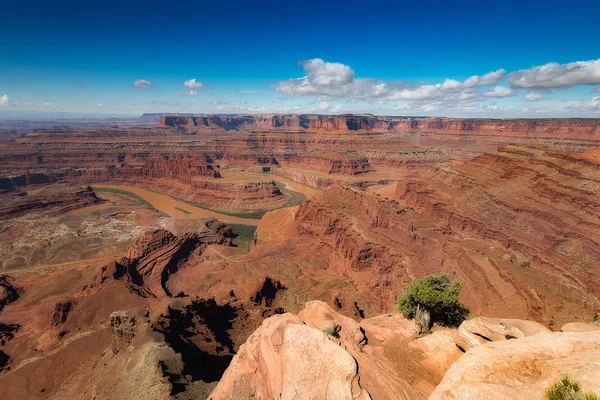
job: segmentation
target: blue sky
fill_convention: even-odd
[[[0,112],[48,111],[139,115],[145,112],[251,113],[264,112],[314,112],[321,113],[364,112],[393,115],[430,115],[484,117],[579,116],[600,118],[600,6],[597,1],[505,1],[492,4],[482,1],[328,1],[259,1],[131,2],[127,1],[55,2],[10,1],[0,6]]]

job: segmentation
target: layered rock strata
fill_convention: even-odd
[[[576,139],[600,139],[600,121],[596,119],[585,120],[579,119],[568,120],[552,119],[509,119],[505,120],[483,119],[421,118],[391,117],[368,115],[346,115],[330,116],[305,114],[307,115],[248,115],[226,116],[219,115],[191,116],[161,116],[159,127],[174,127],[195,130],[235,131],[240,130],[275,131],[302,131],[318,133],[381,132],[426,132],[450,134],[469,134],[473,133],[490,135],[556,137]]]

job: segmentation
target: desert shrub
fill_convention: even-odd
[[[341,328],[338,324],[333,324],[335,325],[327,326],[324,329],[323,327],[323,332],[327,334],[336,338],[340,337],[339,336],[339,332]]]
[[[600,400],[598,396],[592,393],[583,393],[580,383],[572,379],[567,374],[559,381],[548,388],[545,393],[547,400]]]
[[[428,276],[422,279],[411,282],[402,295],[398,296],[398,309],[406,319],[415,319],[420,327],[417,333],[428,332],[432,325],[435,323],[446,326],[457,326],[467,318],[469,314],[468,308],[459,302],[458,297],[462,287],[461,281],[456,280],[451,282],[448,274],[441,274]]]

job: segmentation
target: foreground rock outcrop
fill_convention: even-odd
[[[520,339],[490,343],[470,349],[455,363],[450,368],[442,381],[430,398],[432,400],[462,399],[467,400],[512,400],[516,399],[529,400],[540,400],[545,389],[566,374],[575,380],[580,382],[585,389],[600,394],[600,331],[575,333],[546,333]]]
[[[69,269],[60,276],[78,291],[71,293],[54,276],[18,275],[17,281],[7,280],[13,287],[25,287],[18,300],[7,305],[0,315],[0,386],[8,389],[7,399],[39,398],[158,399],[368,399],[424,400],[429,398],[456,399],[539,399],[543,389],[563,373],[568,373],[588,390],[597,390],[599,367],[600,331],[555,334],[533,321],[473,318],[458,329],[436,327],[431,335],[415,336],[415,324],[395,312],[358,320],[341,314],[340,302],[309,301],[297,315],[284,312],[289,303],[289,282],[267,277],[233,287],[234,280],[224,281],[224,295],[217,299],[179,294],[195,288],[195,293],[215,293],[198,288],[208,274],[201,273],[195,281],[190,273],[213,263],[219,241],[227,245],[227,227],[211,219],[202,233],[177,236],[161,229],[143,236],[122,259],[100,268]],[[482,340],[463,354],[459,347],[461,330]],[[596,325],[580,323],[562,328],[584,330]]]
[[[578,322],[574,322],[572,323],[568,323],[562,326],[561,328],[561,332],[583,332],[600,331],[600,325],[588,323]]]
[[[455,337],[456,344],[465,351],[473,347],[489,342],[493,342],[505,340],[517,339],[538,334],[551,332],[550,330],[537,322],[524,320],[512,319],[500,319],[492,318],[479,317],[465,321],[459,326],[457,334]]]
[[[352,319],[339,314],[324,302],[310,301],[298,316],[288,313],[268,318],[248,339],[236,356],[211,395],[210,399],[356,399],[482,399],[540,399],[545,389],[564,374],[568,374],[589,390],[600,391],[600,331],[571,333],[554,333],[534,321],[476,318],[463,324],[459,330],[436,328],[432,335],[414,336],[414,322],[406,320],[397,314],[386,314],[361,321],[360,325]],[[489,337],[463,353],[458,347],[462,340],[461,330],[474,336]],[[444,376],[436,388],[427,384],[435,382],[436,376]]]
[[[234,358],[219,384],[209,398],[214,400],[221,399],[246,399],[250,398],[275,399],[313,399],[317,398],[328,399],[370,399],[370,395],[360,387],[356,361],[345,350],[329,339],[325,333],[305,325],[299,317],[289,314],[282,314],[267,319],[257,331],[253,333]]]
[[[418,337],[414,336],[414,322],[405,320],[397,314],[382,315],[363,321],[360,325],[350,318],[340,315],[325,303],[311,300],[299,315],[283,314],[266,319],[241,347],[209,399],[366,399],[425,399],[438,400],[459,399],[463,400],[540,399],[546,388],[565,374],[580,382],[585,389],[600,393],[600,331],[569,333],[555,333],[532,321],[476,318],[458,330],[437,328],[432,334]],[[478,343],[463,354],[454,340],[461,331],[480,337],[489,336],[483,343]],[[428,392],[425,382],[437,373],[444,376],[438,386]]]
[[[298,316],[288,313],[268,318],[248,339],[234,358],[210,398],[214,400],[221,399],[246,399],[250,398],[271,399],[426,399],[447,367],[433,361],[443,358],[454,360],[460,352],[452,340],[448,330],[437,332],[451,341],[440,341],[437,334],[433,341],[426,344],[414,339],[414,324],[395,314],[384,315],[374,318],[363,327],[354,320],[339,314],[323,301],[310,301]],[[382,336],[382,331],[389,331]]]

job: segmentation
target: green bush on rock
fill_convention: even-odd
[[[325,332],[326,334],[334,337],[337,338],[339,337],[339,332],[341,329],[341,327],[339,325],[335,324],[333,325],[324,327],[323,330],[324,334]]]
[[[561,380],[548,388],[545,393],[547,400],[600,400],[598,396],[592,393],[583,393],[580,383],[572,379],[567,374],[561,378]]]
[[[422,279],[411,282],[402,295],[398,296],[398,309],[402,314],[406,318],[415,320],[417,324],[417,334],[428,333],[433,325],[437,323],[444,326],[457,326],[469,316],[469,309],[458,301],[458,297],[462,287],[461,281],[456,280],[451,282],[448,274],[443,273],[441,274],[428,276]]]

